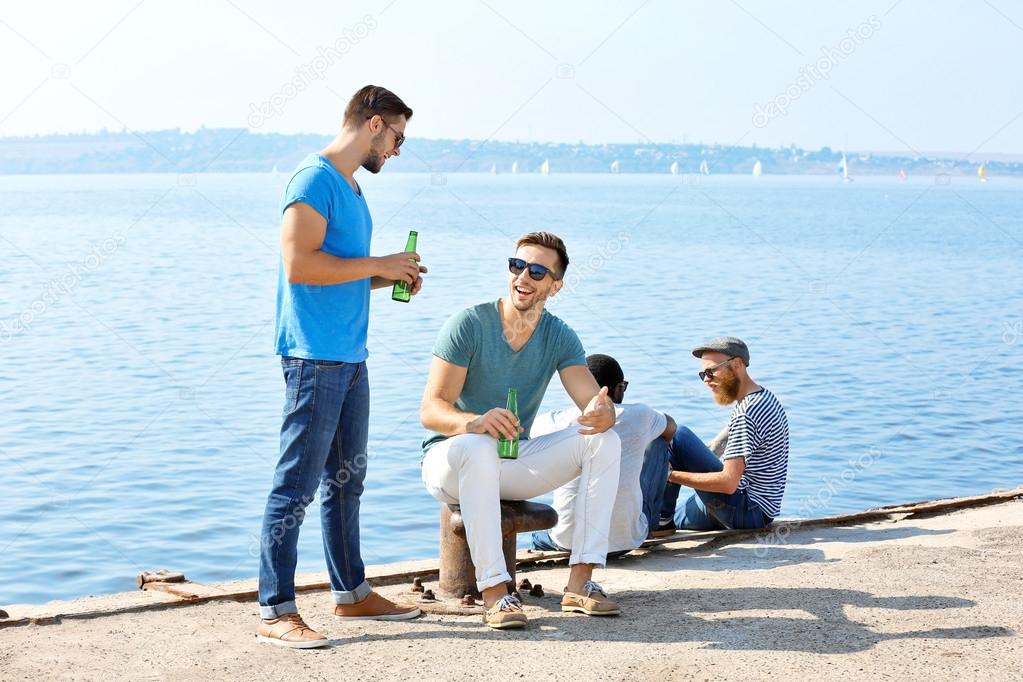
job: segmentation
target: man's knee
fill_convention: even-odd
[[[689,428],[682,425],[678,425],[675,433],[672,439],[672,445],[678,448],[684,447],[687,440],[698,438],[694,432]]]
[[[478,434],[463,434],[453,438],[449,450],[448,455],[451,466],[461,472],[470,471],[476,473],[488,473],[492,472],[496,475],[499,470],[500,460],[497,455],[497,447],[495,439],[489,436]]]
[[[583,437],[586,445],[586,450],[593,458],[600,457],[607,459],[616,459],[621,457],[621,441],[619,435],[613,430],[609,430],[601,433]]]

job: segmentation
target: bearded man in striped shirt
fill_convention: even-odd
[[[655,442],[651,447],[663,447],[662,457],[667,459],[667,483],[661,508],[661,523],[656,534],[666,534],[678,528],[698,530],[762,528],[770,524],[779,514],[786,483],[789,442],[788,424],[784,409],[771,392],[753,381],[747,371],[750,361],[747,345],[736,337],[719,337],[695,348],[692,352],[701,362],[700,380],[712,391],[714,399],[719,405],[735,405],[725,429],[706,446],[691,430],[680,425],[669,445],[660,446]],[[695,492],[681,504],[677,504],[680,486],[692,488]]]

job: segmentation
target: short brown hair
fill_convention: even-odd
[[[413,112],[397,95],[384,87],[372,85],[366,85],[357,91],[352,97],[346,107],[344,114],[344,124],[360,125],[362,121],[371,118],[375,115],[388,116],[404,116],[406,120],[412,118]]]
[[[516,249],[526,245],[534,245],[547,248],[557,252],[559,261],[559,279],[564,277],[566,271],[569,263],[569,259],[565,244],[561,238],[551,233],[545,232],[531,232],[521,237],[516,244]]]

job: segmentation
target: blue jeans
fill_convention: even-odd
[[[749,497],[746,490],[739,490],[731,494],[702,491],[698,490],[676,509],[680,486],[668,483],[664,488],[660,516],[664,518],[673,517],[677,528],[695,530],[744,529],[762,528],[772,522]],[[694,473],[717,472],[723,470],[723,462],[689,429],[680,425],[671,443],[669,460],[673,469]],[[666,479],[668,471],[664,468],[662,481]]]
[[[319,488],[324,551],[335,604],[350,604],[364,599],[370,592],[360,551],[359,510],[366,472],[369,406],[369,387],[365,362],[349,363],[282,357],[286,392],[278,460],[262,523],[260,550],[259,599],[261,617],[270,618],[296,612],[294,580],[299,532],[307,508]]]
[[[555,551],[570,552],[570,549],[562,547],[553,541],[548,530],[542,530],[538,531],[534,531],[531,536],[532,547],[534,550],[547,551]],[[628,553],[631,550],[621,550],[619,551],[609,552],[606,556],[607,559],[617,558]]]

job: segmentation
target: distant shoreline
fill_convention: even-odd
[[[908,176],[976,176],[980,163],[984,163],[988,177],[1023,176],[1023,155],[999,154],[930,153],[914,154],[830,149],[808,150],[793,146],[779,148],[667,143],[566,144],[465,140],[435,140],[410,137],[400,156],[389,161],[388,171],[404,172],[534,174],[548,161],[551,174],[577,173],[630,174],[640,173],[696,175],[750,174],[759,160],[765,175],[837,175],[843,153],[847,158],[850,176],[897,176],[901,170]],[[253,133],[247,129],[203,128],[189,133],[178,130],[106,132],[24,137],[0,137],[0,175],[131,173],[273,172],[289,173],[308,153],[322,148],[331,139],[329,135]]]

